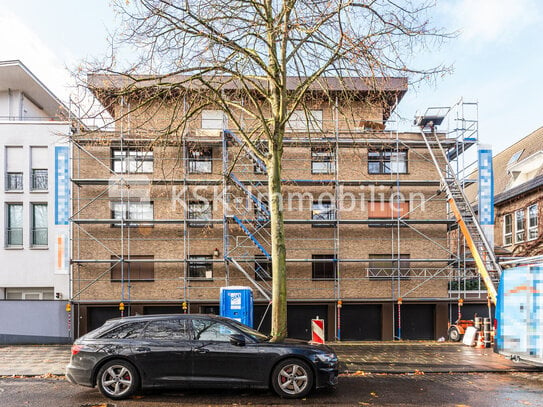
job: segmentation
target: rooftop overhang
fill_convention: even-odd
[[[257,88],[266,89],[266,83],[264,79],[257,77],[249,78],[245,81],[227,76],[211,76],[200,79],[182,75],[156,76],[109,74],[89,74],[87,78],[88,87],[111,115],[115,115],[113,107],[119,97],[123,95],[129,95],[139,91],[144,92],[152,91],[175,95],[181,92],[194,91],[194,92],[205,91],[212,85],[225,91],[238,92],[249,92]],[[408,90],[407,77],[321,77],[312,83],[308,88],[308,92],[317,94],[364,99],[370,98],[383,105],[385,110],[385,119],[387,119]],[[307,78],[303,77],[287,77],[287,90],[294,90]]]
[[[507,190],[495,196],[494,201],[495,205],[503,205],[510,201],[521,197],[528,194],[534,193],[539,190],[543,189],[543,174],[542,174],[522,184]]]
[[[11,90],[19,90],[49,117],[55,119],[67,119],[69,116],[67,107],[19,60],[11,60],[9,61],[0,61],[0,92]]]

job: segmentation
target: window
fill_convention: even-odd
[[[6,190],[9,191],[22,191],[23,189],[23,173],[21,172],[17,173],[11,172],[12,173],[7,173],[6,180]]]
[[[222,110],[202,110],[202,129],[215,130],[222,130],[227,128],[227,120],[225,115]]]
[[[129,222],[136,220],[153,220],[153,202],[111,202],[111,206],[113,219],[123,219],[127,222],[124,226],[152,226],[152,224],[141,222]],[[116,223],[112,226],[121,226],[121,223]]]
[[[6,246],[10,247],[23,245],[23,204],[7,204],[7,229],[6,234],[7,239]]]
[[[31,189],[34,191],[44,191],[48,190],[48,162],[47,155],[48,151],[47,147],[31,147],[31,167],[32,171],[31,176]]]
[[[227,326],[215,320],[193,319],[192,321],[194,336],[194,340],[205,341],[209,341],[230,342],[230,335],[238,333],[238,332]]]
[[[257,158],[260,161],[252,160],[254,161],[253,170],[255,174],[265,174],[268,172],[262,167],[265,167],[265,163],[261,161]],[[255,141],[254,144],[256,148],[266,156],[268,155],[269,150],[267,142],[263,141]]]
[[[511,165],[517,162],[520,157],[524,151],[524,149],[523,149],[514,153],[509,160],[507,164],[507,166]]]
[[[208,255],[190,255],[189,258],[188,273],[189,271],[189,278],[194,279],[213,279],[213,269],[212,256]]]
[[[31,204],[32,208],[32,223],[31,246],[48,246],[48,210],[47,204]]]
[[[255,270],[255,280],[260,281],[272,281],[272,265],[271,261],[269,261],[267,257],[263,255],[256,255],[255,258],[254,268]]]
[[[23,288],[6,288],[5,295],[7,300],[54,300],[54,289],[51,287],[25,287]]]
[[[310,131],[322,131],[322,123],[323,119],[322,110],[311,110],[307,111],[303,110],[295,110],[289,119],[286,127],[287,131],[297,132]]]
[[[135,323],[130,323],[122,325],[111,330],[100,336],[100,338],[105,339],[133,339],[138,338],[141,334],[147,322],[137,322]]]
[[[153,151],[139,151],[119,150],[115,149],[112,152],[113,171],[117,173],[153,173],[154,155]]]
[[[212,207],[211,202],[207,201],[197,201],[195,202],[189,202],[188,212],[189,226],[196,227],[201,227],[209,225],[212,218]]]
[[[258,196],[260,204],[256,202],[252,201],[253,205],[255,220],[260,224],[267,223],[269,220],[269,203],[267,197],[263,196]]]
[[[538,236],[538,206],[539,205],[535,204],[528,207],[528,240],[533,240],[537,238]]]
[[[369,279],[390,279],[394,278],[409,279],[410,259],[409,261],[410,255],[406,254],[395,255],[387,254],[370,254],[368,259],[376,259],[369,262],[368,275]],[[392,258],[396,256],[396,260]],[[399,263],[397,257],[399,257]]]
[[[312,255],[313,262],[312,263],[312,280],[332,280],[336,278],[337,262],[336,256],[327,254],[325,255]]]
[[[525,239],[525,214],[524,209],[520,210],[515,211],[515,243],[519,243],[524,241]]]
[[[190,333],[189,322],[184,319],[174,319],[172,320],[163,320],[153,321],[148,324],[143,334],[143,338],[147,339],[169,341],[186,340],[190,340]]]
[[[407,173],[407,151],[385,150],[368,150],[368,174],[380,174],[403,173]]]
[[[334,222],[336,219],[335,209],[330,201],[314,201],[312,204],[312,220],[322,221],[318,223],[312,225],[315,227],[327,227],[334,226],[333,220]],[[321,222],[326,220],[328,222]]]
[[[5,191],[19,191],[23,190],[23,169],[25,165],[24,154],[22,147],[6,147],[6,178]]]
[[[118,261],[118,256],[111,256],[112,261],[111,268],[111,282],[120,282],[124,279],[126,281],[130,280],[132,282],[154,282],[154,261],[147,261],[143,262],[137,260],[154,260],[154,256],[142,255],[131,255],[129,259],[124,261],[124,271],[122,267],[123,263]]]
[[[37,190],[46,191],[48,188],[48,170],[46,169],[32,169],[32,190],[36,191]]]
[[[505,214],[503,220],[503,241],[505,246],[513,244],[512,243],[512,215],[510,214]]]
[[[212,148],[206,148],[204,149],[191,149],[189,152],[189,157],[188,166],[189,164],[188,173],[212,173]]]
[[[311,148],[311,170],[312,174],[331,174],[335,173],[335,150],[328,148]]]

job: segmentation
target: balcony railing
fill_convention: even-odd
[[[7,231],[7,246],[9,247],[18,246],[22,246],[23,244],[23,228],[19,228],[18,227],[14,228],[8,228]]]
[[[48,228],[44,227],[46,228],[34,228],[32,231],[32,245],[35,246],[47,246],[48,244]]]

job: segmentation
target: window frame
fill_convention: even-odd
[[[526,220],[525,211],[524,209],[520,209],[515,211],[515,244],[521,243],[525,241],[526,241]],[[519,225],[522,225],[522,229],[519,229]],[[518,221],[521,220],[521,222]]]
[[[24,189],[24,177],[23,172],[6,172],[5,185],[5,191],[8,192],[22,192]],[[10,176],[12,176],[13,175],[17,175],[20,182],[20,188],[10,188]]]
[[[329,260],[331,261],[319,262],[312,261],[312,281],[333,281],[337,280],[337,256],[333,254],[312,254],[312,260]],[[327,266],[331,266],[331,270],[326,270]],[[322,268],[322,270],[318,270],[318,268]]]
[[[32,192],[47,192],[48,190],[48,183],[49,179],[48,174],[48,169],[44,168],[33,168],[32,167],[30,176],[31,176],[30,188]],[[42,171],[45,173],[45,177],[41,176],[43,177],[45,181],[45,188],[40,188],[36,186],[36,180],[40,178],[34,173],[38,171]]]
[[[189,255],[188,259],[187,270],[187,279],[192,280],[209,281],[213,280],[213,261],[212,263],[213,255]],[[200,276],[192,275],[195,267],[200,267],[204,268],[204,275]],[[210,272],[210,276],[208,278],[208,272]]]
[[[285,132],[306,132],[310,133],[321,132],[323,131],[323,109],[310,109],[308,110],[294,110],[286,123]]]
[[[217,130],[222,131],[228,128],[228,117],[224,111],[219,109],[203,109],[200,116],[201,118],[201,130]],[[221,116],[221,118],[212,118],[208,117],[204,118],[204,115],[210,114],[211,112]],[[218,122],[221,121],[220,127],[212,126],[211,123]]]
[[[388,174],[409,174],[408,155],[408,149],[402,149],[398,150],[394,149],[384,149],[380,150],[374,149],[368,149],[367,154],[367,170],[369,175]],[[399,167],[402,162],[404,166],[404,171],[392,170],[392,157],[393,153],[397,155],[396,165]],[[372,167],[372,164],[376,164],[377,162],[378,168],[376,172]],[[399,161],[401,156],[403,156],[403,161]],[[387,163],[389,167],[387,172]]]
[[[329,147],[311,147],[311,174],[336,174],[336,155],[335,148]],[[324,167],[321,169],[317,168],[320,166]]]
[[[190,201],[187,209],[186,217],[189,227],[201,227],[212,226],[213,212],[213,206],[211,201]],[[204,205],[206,210],[197,213],[209,215],[203,218],[194,217],[196,212],[195,213],[193,206],[196,205]]]
[[[201,148],[192,148],[188,150],[187,171],[190,174],[211,174],[213,171],[213,147],[203,147]],[[204,165],[203,169],[197,168]]]
[[[320,200],[316,201],[312,201],[311,208],[311,221],[319,221],[319,223],[313,223],[311,227],[333,227],[336,225],[337,217],[336,209],[334,203],[330,200]],[[319,212],[319,208],[316,207],[316,205],[320,206],[329,205],[329,208],[324,208]]]
[[[146,222],[154,220],[154,201],[110,201],[111,217],[112,220],[122,220],[119,218],[115,218],[116,210],[114,205],[124,205],[123,215],[124,219],[124,227],[154,227],[153,223],[146,223]],[[135,204],[139,204],[143,205],[145,204],[150,205],[151,209],[152,215],[150,219],[139,219],[130,217],[130,206]],[[111,227],[121,227],[121,223],[112,223]]]
[[[19,202],[7,202],[5,208],[6,212],[5,213],[5,248],[22,248],[24,245],[24,208],[23,203]],[[14,228],[11,223],[11,214],[10,207],[15,206],[21,207],[20,208],[21,226]],[[11,233],[12,229],[19,230],[20,238],[20,243],[16,244],[12,243]]]
[[[38,248],[45,248],[49,246],[49,242],[48,238],[49,228],[48,204],[43,202],[33,202],[30,204],[31,208],[31,215],[30,219],[31,223],[30,232],[30,246]],[[38,228],[36,226],[36,214],[35,210],[37,206],[45,206],[45,219],[46,227],[42,227],[38,229],[45,229],[45,244],[36,243],[36,239],[35,234]]]
[[[527,241],[531,241],[537,239],[539,235],[539,212],[538,203],[527,206]],[[532,224],[532,216],[531,209],[535,207],[535,216],[534,219],[536,223]],[[533,235],[532,232],[536,232]]]
[[[503,236],[503,242],[504,246],[509,246],[513,244],[513,217],[511,213],[510,213],[503,215],[503,226],[502,230]],[[509,233],[507,230],[507,219],[509,219]]]
[[[154,150],[130,149],[131,148],[121,149],[117,147],[115,148],[111,148],[111,170],[117,174],[152,174],[154,171]],[[145,163],[151,162],[151,169],[145,170]],[[137,163],[134,170],[130,169],[132,162]],[[125,157],[115,155],[122,153]],[[116,168],[117,164],[121,167],[118,169]]]

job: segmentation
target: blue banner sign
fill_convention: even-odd
[[[479,221],[481,225],[494,225],[494,185],[492,159],[492,150],[489,148],[481,146],[478,152],[479,169],[478,176],[479,200]]]
[[[69,148],[66,146],[56,146],[55,149],[55,225],[69,225],[70,207],[70,188],[69,165]]]

